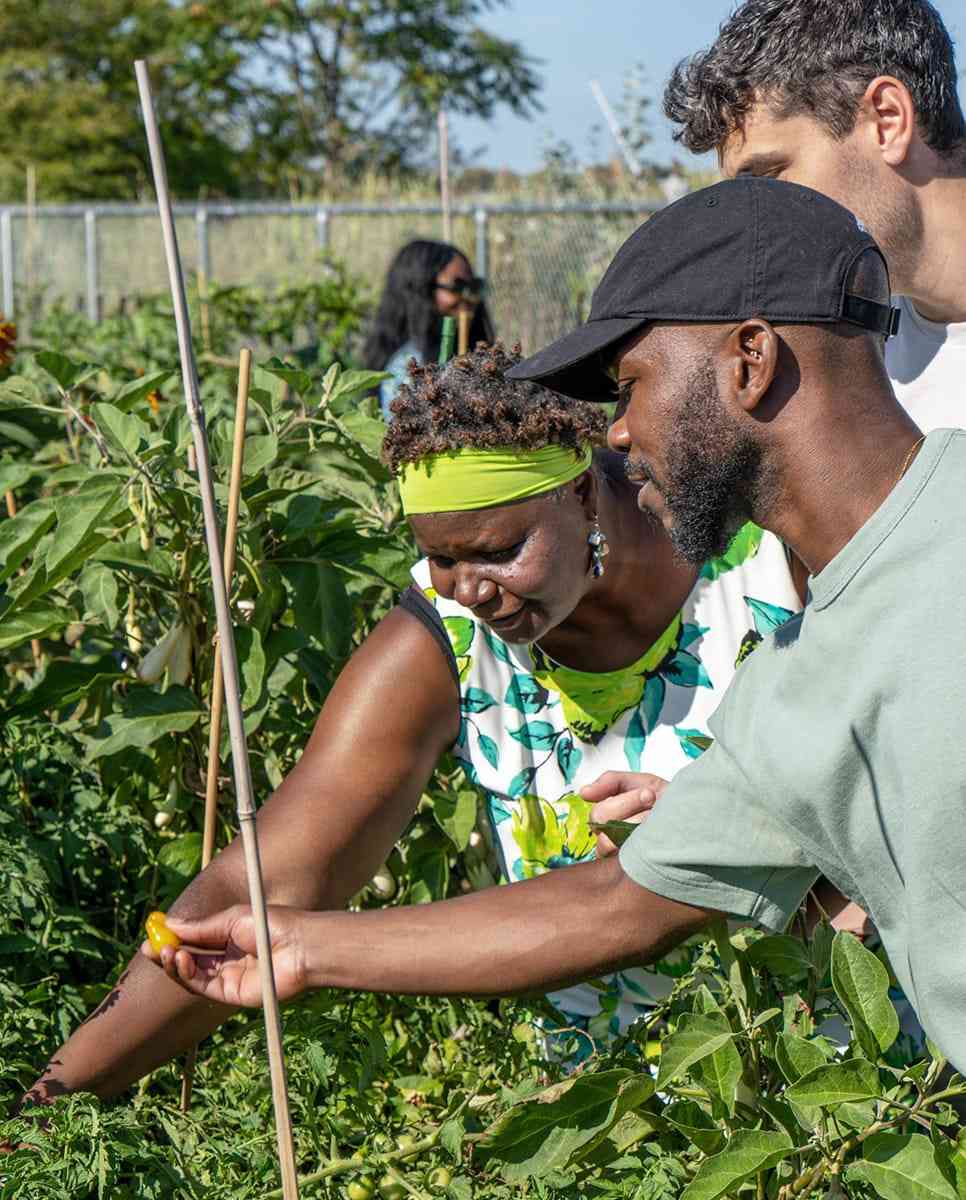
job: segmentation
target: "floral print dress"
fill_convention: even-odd
[[[453,751],[471,779],[483,790],[506,882],[522,880],[594,857],[595,837],[588,825],[589,806],[578,792],[607,770],[647,771],[668,779],[710,745],[707,721],[719,703],[738,666],[760,640],[801,608],[780,541],[750,524],[740,531],[724,556],[706,564],[685,603],[660,638],[631,665],[618,670],[594,673],[559,666],[534,646],[505,644],[467,609],[438,595],[431,586],[428,563],[423,559],[413,570],[414,581],[441,618],[454,654],[460,681],[461,730]],[[568,1023],[586,1029],[595,1037],[621,1031],[668,992],[689,963],[692,950],[685,944],[652,968],[624,971],[597,982],[570,987],[548,997]]]

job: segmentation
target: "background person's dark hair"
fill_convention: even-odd
[[[410,382],[401,386],[392,404],[393,419],[384,438],[382,457],[395,473],[403,464],[449,450],[511,446],[523,449],[537,449],[554,444],[573,448],[604,444],[608,421],[603,406],[564,397],[534,382],[507,380],[504,373],[521,361],[519,346],[508,353],[500,342],[491,346],[481,345],[468,354],[454,358],[442,369],[433,362],[412,371]]]
[[[925,0],[746,0],[722,26],[714,45],[677,65],[664,91],[664,112],[679,128],[674,136],[690,150],[701,153],[721,146],[760,98],[781,118],[807,113],[826,127],[835,138],[843,139],[854,129],[861,94],[876,75],[893,75],[910,90],[924,142],[942,156],[948,156],[966,141],[966,127],[957,92],[957,75],[952,42],[936,9]]]
[[[439,273],[456,257],[466,258],[465,254],[454,245],[428,240],[416,240],[409,243],[398,252],[389,269],[380,301],[363,349],[363,363],[368,369],[381,370],[396,352],[408,342],[414,343],[424,361],[433,361],[438,357],[441,329],[441,318],[435,307],[433,288]],[[470,330],[470,346],[481,340],[492,340],[494,332],[485,304],[481,301],[475,311]]]

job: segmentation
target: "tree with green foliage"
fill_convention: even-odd
[[[52,0],[9,0],[0,11],[0,117],[7,132],[0,178],[0,200],[22,200],[27,165],[34,164],[40,201],[131,198],[143,192],[149,174],[133,73],[134,58],[150,60],[173,190],[182,197],[274,195],[332,189],[371,169],[401,171],[425,164],[435,152],[432,128],[438,108],[488,118],[501,103],[526,116],[537,108],[538,76],[518,44],[483,30],[477,20],[502,0],[342,0],[82,0],[67,6]]]

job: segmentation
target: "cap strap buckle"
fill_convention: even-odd
[[[901,310],[890,305],[882,304],[847,292],[844,297],[841,319],[860,326],[887,338],[896,334],[900,324]]]

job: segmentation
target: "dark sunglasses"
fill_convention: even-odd
[[[459,279],[450,284],[435,282],[433,286],[438,289],[447,291],[459,296],[467,295],[478,296],[482,295],[486,287],[486,279],[479,277],[474,277],[470,279]]]

